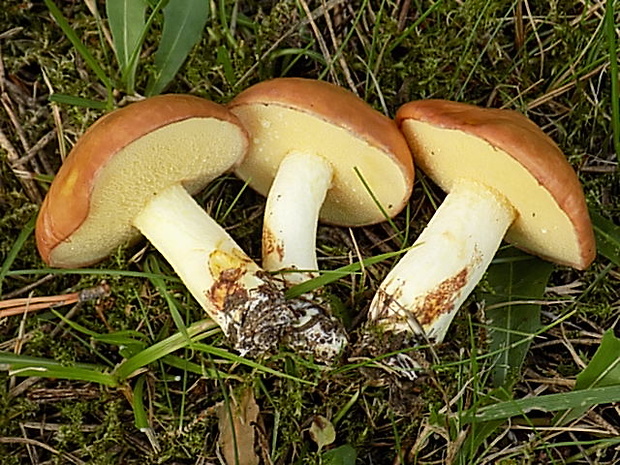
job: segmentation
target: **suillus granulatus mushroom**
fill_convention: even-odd
[[[234,172],[261,194],[267,196],[263,229],[263,267],[269,271],[298,270],[281,275],[290,283],[295,284],[315,276],[318,269],[316,253],[317,221],[340,226],[359,226],[381,222],[401,211],[411,194],[414,174],[410,151],[404,138],[392,120],[374,109],[353,93],[333,84],[316,80],[296,78],[279,78],[257,84],[240,93],[228,106],[237,115],[250,134],[249,153]]]
[[[252,261],[225,231],[191,197],[208,183],[240,162],[247,151],[248,142],[247,133],[234,115],[222,106],[198,97],[183,95],[164,95],[145,100],[114,111],[98,120],[78,141],[57,174],[44,201],[36,225],[37,246],[44,261],[58,267],[79,267],[98,262],[122,245],[136,241],[142,233],[167,260],[208,315],[220,326],[235,348],[244,354],[256,355],[271,351],[281,343],[305,354],[313,354],[318,361],[329,361],[339,353],[347,339],[338,322],[322,313],[322,309],[304,300],[285,300],[282,287]]]
[[[468,104],[439,100],[428,100],[407,103],[397,111],[396,121],[409,143],[416,165],[448,194],[411,249],[399,261],[384,280],[371,304],[369,315],[370,324],[393,333],[424,334],[429,341],[441,342],[456,312],[480,280],[504,238],[517,247],[550,261],[580,269],[586,268],[595,258],[594,236],[582,189],[576,174],[558,146],[532,121],[516,111],[482,108]]]

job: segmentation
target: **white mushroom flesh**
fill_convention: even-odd
[[[285,272],[282,277],[291,284],[296,284],[315,277],[318,266],[316,255],[316,236],[319,212],[331,183],[333,172],[331,165],[321,156],[300,152],[293,152],[285,157],[280,164],[275,178],[270,189],[265,208],[262,243],[263,247],[263,268],[272,271],[297,269],[301,271]]]
[[[133,223],[169,262],[196,300],[222,328],[228,328],[231,318],[239,318],[223,311],[223,301],[213,294],[213,284],[235,270],[235,285],[246,291],[264,283],[255,275],[260,269],[234,241],[223,228],[200,207],[181,185],[173,185],[153,198],[134,219]],[[234,290],[222,288],[222,292]]]

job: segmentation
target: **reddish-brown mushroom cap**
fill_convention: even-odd
[[[98,120],[78,141],[55,177],[38,216],[36,228],[37,246],[42,257],[49,265],[64,267],[83,266],[101,260],[119,246],[136,238],[138,233],[131,223],[132,219],[147,201],[163,189],[179,182],[193,194],[217,176],[233,167],[243,156],[247,147],[247,135],[236,117],[224,107],[204,99],[187,95],[162,95],[145,100],[114,111]]]
[[[481,108],[473,105],[441,100],[426,100],[407,103],[397,111],[396,121],[408,140],[414,156],[415,163],[448,193],[456,181],[463,178],[476,180],[503,194],[517,211],[517,217],[506,235],[506,239],[522,249],[550,260],[580,269],[586,268],[595,258],[595,241],[583,191],[576,174],[557,145],[533,122],[518,112],[507,110]]]
[[[374,109],[352,93],[336,85],[316,80],[296,78],[279,78],[257,84],[240,93],[228,106],[238,116],[251,135],[249,152],[241,165],[236,169],[236,173],[262,195],[267,195],[280,163],[288,153],[301,152],[319,155],[330,163],[334,171],[332,183],[320,213],[320,220],[334,224],[352,226],[383,221],[385,217],[360,180],[361,176],[377,200],[391,217],[396,215],[405,205],[411,193],[414,175],[410,151],[405,140],[392,120]]]

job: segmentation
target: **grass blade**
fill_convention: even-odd
[[[590,390],[593,388],[614,386],[620,390],[620,340],[614,334],[613,330],[608,330],[604,335],[600,345],[587,367],[578,375],[574,389],[575,391],[582,390]],[[580,406],[563,413],[557,421],[561,424],[565,424],[580,417],[588,410],[588,406]]]
[[[0,351],[0,363],[11,367],[20,366],[25,366],[29,365],[33,366],[37,366],[45,368],[53,368],[63,366],[60,362],[56,360],[15,354],[10,352],[6,352]],[[76,363],[71,367],[76,368],[98,370],[103,370],[105,367],[98,365],[80,363]]]
[[[49,100],[52,102],[74,106],[94,109],[99,110],[104,110],[108,109],[108,103],[76,96],[55,93],[49,96]]]
[[[44,1],[52,16],[59,25],[65,35],[84,59],[87,64],[104,85],[108,91],[108,96],[111,99],[112,82],[111,81],[105,72],[99,65],[97,61],[86,47],[81,41],[53,0],[44,0]],[[111,105],[111,100],[109,101],[109,108]]]
[[[104,367],[96,365],[77,363],[71,366],[67,366],[58,361],[44,358],[24,356],[6,352],[0,352],[0,370],[9,370],[9,376],[19,376],[28,377],[32,376],[87,381],[114,387],[118,385],[118,379],[113,375],[103,372]]]
[[[589,408],[595,405],[602,404],[612,403],[620,401],[620,386],[608,386],[606,387],[596,388],[585,390],[531,397],[499,403],[480,408],[477,412],[464,419],[465,423],[477,423],[483,421],[500,420],[523,415],[535,410],[545,412],[551,412],[568,409],[577,408]]]
[[[137,429],[141,431],[145,431],[150,427],[147,414],[144,405],[144,392],[145,376],[143,375],[138,378],[133,390],[133,400],[132,405],[134,416],[134,422]]]
[[[235,81],[235,75],[233,66],[230,57],[228,49],[224,46],[220,46],[217,50],[217,63],[222,66],[223,71],[226,79],[230,85],[233,85]]]
[[[122,276],[130,278],[151,278],[153,277],[172,282],[181,282],[179,278],[175,276],[159,275],[138,271],[106,269],[88,268],[75,269],[47,268],[6,271],[6,276],[40,275],[44,274],[61,275],[83,275],[106,276]]]
[[[138,347],[142,349],[147,345],[141,338],[145,337],[139,332],[131,330],[126,330],[105,334],[98,333],[87,328],[81,325],[76,322],[66,318],[59,311],[52,310],[53,315],[54,314],[72,329],[88,336],[93,340],[99,342],[119,346],[119,347],[126,346]],[[141,339],[135,339],[133,336]]]
[[[9,376],[38,377],[55,378],[70,380],[75,380],[100,384],[112,387],[118,386],[118,382],[116,378],[110,374],[99,372],[95,370],[61,366],[55,367],[47,367],[25,366],[15,365],[9,373]]]
[[[163,9],[164,23],[160,44],[155,55],[155,75],[149,82],[146,93],[150,96],[160,94],[173,78],[187,57],[192,48],[200,39],[210,13],[208,0],[176,0],[168,3]]]
[[[493,362],[493,382],[496,387],[504,386],[508,389],[518,376],[527,353],[530,343],[515,344],[515,342],[528,337],[540,328],[540,305],[532,304],[511,304],[515,301],[529,301],[541,299],[553,268],[552,264],[533,257],[523,260],[525,254],[512,248],[500,255],[501,261],[490,266],[486,277],[491,290],[482,294],[488,308],[486,313],[492,327],[489,332],[491,340],[489,351],[499,351]]]
[[[8,274],[11,266],[26,242],[34,230],[36,219],[36,214],[25,224],[10,250],[9,251],[4,261],[0,267],[0,297],[2,294],[2,284],[4,279]]]
[[[207,353],[211,355],[229,360],[236,363],[245,365],[262,372],[270,374],[295,381],[299,383],[310,385],[315,385],[315,383],[272,369],[266,366],[227,351],[227,350],[201,343],[192,344],[193,349]]]
[[[186,347],[193,342],[209,336],[219,330],[213,328],[217,325],[210,320],[202,320],[187,327],[187,333],[190,339],[184,334],[177,333],[141,351],[134,356],[124,361],[118,365],[114,372],[118,379],[123,380],[129,378],[138,370],[170,354],[179,349]]]
[[[168,355],[162,359],[162,362],[172,367],[208,378],[214,379],[223,378],[233,378],[241,381],[242,379],[215,369],[206,367],[174,355]]]
[[[143,0],[106,0],[106,11],[109,22],[115,49],[116,56],[121,70],[121,78],[128,92],[132,94],[138,60],[131,60],[135,50],[139,50],[141,48],[145,26],[145,18],[147,3]]]
[[[398,251],[382,254],[362,260],[361,262],[346,265],[335,270],[325,271],[320,271],[321,275],[317,277],[296,285],[287,290],[285,294],[287,299],[295,298],[336,281],[345,276],[358,272],[367,266],[372,265],[401,254],[405,253],[411,249],[410,247]],[[303,270],[295,270],[298,271],[305,271]]]
[[[134,423],[137,429],[146,435],[154,450],[156,451],[160,450],[159,442],[155,433],[149,422],[149,416],[148,416],[144,401],[144,396],[146,395],[145,386],[146,377],[144,375],[139,377],[133,390],[132,402],[132,408],[134,415]]]
[[[157,275],[161,275],[161,270],[157,261],[153,256],[148,256],[145,265],[145,271],[152,273],[154,276],[149,279],[157,290],[165,299],[171,314],[173,320],[176,326],[189,341],[189,336],[185,322],[179,310],[179,306],[175,298],[168,291],[165,281],[159,277],[155,277]]]

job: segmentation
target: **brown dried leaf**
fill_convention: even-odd
[[[230,410],[225,403],[220,403],[217,408],[220,435],[218,441],[218,445],[227,465],[258,465],[262,462],[255,448],[257,441],[257,427],[260,411],[251,388],[247,388],[240,396],[238,401],[234,396],[230,395]]]

